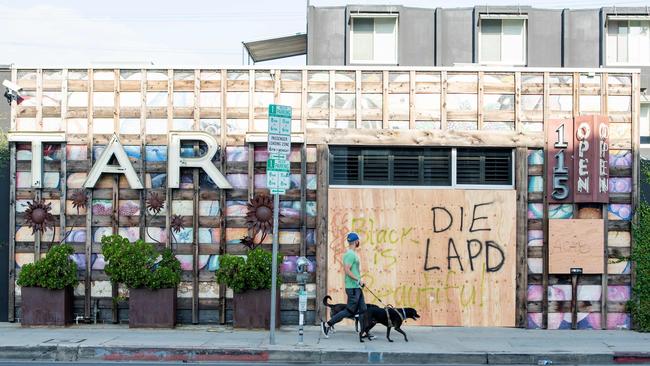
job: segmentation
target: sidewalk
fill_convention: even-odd
[[[173,330],[152,329],[133,330],[124,325],[82,325],[65,328],[22,328],[17,324],[0,323],[0,360],[81,361],[123,360],[128,361],[240,361],[332,363],[421,363],[454,364],[536,364],[540,360],[550,360],[555,364],[606,364],[628,362],[650,362],[650,335],[628,331],[554,331],[490,328],[437,328],[408,325],[404,328],[410,338],[407,344],[399,333],[391,332],[392,344],[385,339],[385,327],[378,326],[373,330],[378,339],[360,344],[352,328],[342,326],[328,339],[323,339],[317,326],[306,327],[304,346],[297,346],[297,327],[286,327],[276,333],[276,345],[269,345],[268,332],[240,330],[217,326],[180,326]]]

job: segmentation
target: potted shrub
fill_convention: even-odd
[[[105,270],[111,281],[117,284],[122,283],[129,288],[129,327],[141,327],[174,328],[176,320],[176,289],[181,280],[181,268],[180,263],[171,250],[166,249],[159,253],[152,244],[145,243],[142,239],[131,244],[127,239],[117,235],[102,237],[102,251],[107,262]]]
[[[270,328],[270,323],[272,271],[272,253],[258,246],[248,251],[246,260],[240,256],[226,254],[219,257],[219,268],[216,272],[217,282],[225,285],[233,290],[233,326],[239,328]],[[278,274],[278,290],[276,294],[276,327],[280,326],[280,278]],[[278,263],[282,263],[282,256],[278,255]]]
[[[39,325],[52,325],[63,326],[73,321],[72,311],[73,287],[78,284],[77,266],[70,256],[74,253],[74,249],[69,244],[58,244],[51,247],[46,257],[33,263],[27,264],[21,268],[17,283],[21,288],[21,307],[22,313],[21,322],[22,326]]]

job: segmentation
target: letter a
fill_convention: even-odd
[[[116,134],[114,134],[111,140],[89,173],[87,178],[84,184],[84,188],[94,188],[102,173],[111,173],[124,174],[129,184],[130,188],[135,189],[143,189],[143,186],[125,152]],[[119,165],[109,165],[109,161],[114,155]]]

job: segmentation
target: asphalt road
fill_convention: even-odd
[[[149,366],[153,365],[176,366],[198,365],[203,366],[232,366],[255,365],[256,363],[233,363],[231,362],[215,363],[195,362],[197,363],[181,362],[53,362],[31,361],[0,361],[0,366],[60,366],[64,365],[83,366],[111,365],[132,366]],[[289,366],[299,365],[304,366],[310,365],[327,366],[327,364],[315,364],[297,363],[293,364],[281,363],[257,363],[258,365]],[[398,364],[388,364],[382,363],[382,366],[410,366],[412,365]],[[347,364],[344,366],[357,366],[353,364]],[[464,366],[462,365],[452,365],[455,366]],[[464,365],[468,366],[472,365]]]
[[[228,362],[220,363],[212,363],[198,362],[194,363],[174,362],[98,362],[94,363],[82,362],[46,362],[36,361],[32,362],[28,361],[0,361],[0,366],[12,366],[16,365],[33,366],[50,366],[54,365],[59,366],[93,366],[111,364],[116,365],[121,364],[131,366],[150,366],[152,365],[177,366],[192,364],[204,366],[232,366],[255,365],[289,366],[297,366],[295,365],[308,366],[315,365],[322,366],[327,366],[327,364],[314,364],[296,363],[292,364],[272,363],[232,363]],[[423,365],[394,364],[386,364],[382,363],[377,365],[388,366],[421,366]],[[475,365],[461,365],[456,364],[448,366],[477,366]],[[345,364],[345,366],[357,366],[353,364]],[[597,365],[587,365],[590,366],[599,366]],[[369,364],[365,364],[362,366],[367,366]],[[444,365],[435,365],[438,366],[446,366]],[[579,365],[571,365],[574,366],[581,366]],[[510,366],[514,365],[506,365]]]

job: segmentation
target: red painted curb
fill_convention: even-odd
[[[641,364],[650,363],[650,355],[621,355],[619,356],[615,355],[613,359],[614,363],[621,364]]]

